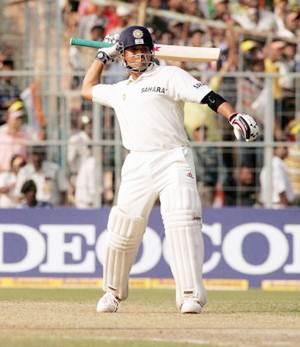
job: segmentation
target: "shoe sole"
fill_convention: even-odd
[[[180,311],[183,314],[197,314],[201,313],[201,311],[202,309],[200,305],[195,307],[195,305],[186,305],[186,308],[184,304],[183,304]]]

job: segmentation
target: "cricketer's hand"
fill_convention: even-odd
[[[230,123],[233,127],[234,133],[237,140],[241,140],[242,138],[246,141],[255,141],[259,134],[259,128],[254,118],[247,114],[243,113],[235,113],[237,114],[232,115],[229,120]]]
[[[105,48],[101,48],[97,51],[96,58],[97,59],[101,61],[105,64],[110,61],[113,61],[119,53],[117,49],[118,43],[119,34],[112,34],[105,36],[104,41],[109,43],[113,45],[110,47]]]

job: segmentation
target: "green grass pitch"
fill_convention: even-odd
[[[167,347],[192,346],[213,347],[222,346],[289,347],[300,346],[300,292],[269,292],[258,290],[240,291],[212,291],[208,292],[209,302],[201,315],[182,315],[177,312],[175,305],[175,295],[174,290],[132,289],[127,301],[123,302],[119,312],[114,314],[96,314],[95,305],[102,292],[92,289],[0,289],[0,347],[99,347],[134,347],[138,346],[151,347]]]

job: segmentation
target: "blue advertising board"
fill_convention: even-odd
[[[33,277],[98,278],[102,276],[103,257],[106,240],[106,225],[109,212],[107,208],[100,209],[82,210],[70,208],[58,208],[56,209],[26,209],[0,210],[0,277]],[[221,209],[205,209],[203,231],[205,247],[204,279],[246,279],[251,287],[260,287],[263,280],[300,280],[300,209],[275,210],[244,208],[223,208]],[[155,207],[150,216],[147,229],[135,263],[131,272],[131,277],[144,278],[172,278],[168,263],[168,251],[159,209]]]

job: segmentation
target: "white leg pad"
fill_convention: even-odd
[[[176,302],[179,309],[184,299],[191,297],[198,299],[202,307],[207,301],[205,289],[203,285],[202,274],[202,270],[204,255],[204,248],[201,230],[202,226],[201,211],[201,205],[197,190],[185,187],[178,190],[173,190],[166,192],[162,197],[162,213],[170,255],[170,265],[176,284]]]
[[[113,207],[110,213],[108,224],[108,242],[103,273],[103,289],[108,292],[110,292],[121,300],[127,299],[128,294],[128,285],[129,273],[134,261],[145,230],[145,220],[141,217],[131,217],[120,211],[117,207]]]

